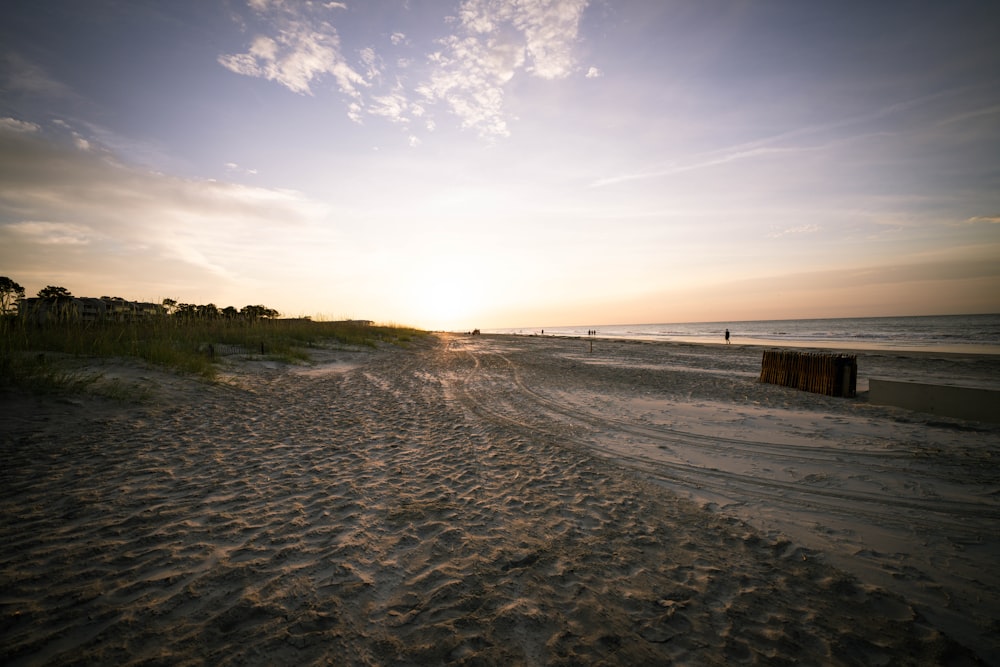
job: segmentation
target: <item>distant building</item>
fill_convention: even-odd
[[[161,304],[129,301],[115,297],[90,298],[86,297],[61,297],[59,298],[30,298],[21,300],[18,309],[19,315],[34,323],[40,324],[52,322],[92,322],[109,320],[118,321],[129,321],[166,314],[165,308]]]

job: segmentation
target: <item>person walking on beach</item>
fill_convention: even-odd
[[[731,343],[730,338],[730,332],[728,328],[725,331],[725,340],[726,344],[730,344]]]

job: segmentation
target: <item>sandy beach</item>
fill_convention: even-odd
[[[857,399],[832,398],[759,383],[761,347],[605,341],[536,336],[440,335],[403,349],[317,350],[309,366],[233,360],[215,384],[122,362],[94,362],[107,379],[126,383],[142,401],[128,404],[95,397],[0,396],[0,654],[5,665],[132,664],[207,665],[494,665],[659,664],[1000,665],[1000,425],[956,420],[869,403],[866,378],[874,376],[997,387],[1000,356],[860,351]]]

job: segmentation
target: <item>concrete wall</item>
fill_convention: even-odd
[[[1000,423],[1000,391],[978,388],[928,384],[873,378],[869,378],[869,399],[871,403],[895,406],[928,413],[956,418]]]

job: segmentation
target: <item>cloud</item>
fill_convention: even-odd
[[[574,53],[582,16],[589,0],[522,0],[516,3],[487,0],[462,0],[455,16],[444,18],[451,32],[436,41],[437,49],[424,57],[429,69],[417,83],[404,88],[400,78],[388,75],[386,62],[373,46],[359,49],[357,67],[351,65],[342,52],[338,32],[320,12],[335,6],[342,9],[342,3],[328,3],[320,6],[274,0],[250,0],[249,5],[266,24],[265,34],[257,34],[243,52],[218,56],[218,62],[232,72],[276,82],[295,93],[310,95],[323,76],[333,76],[340,91],[349,97],[347,116],[358,123],[367,115],[385,118],[395,123],[406,124],[429,113],[429,108],[439,104],[460,120],[461,126],[490,139],[510,135],[504,104],[506,86],[520,73],[548,80],[568,77],[577,67]],[[410,48],[410,42],[403,32],[394,32],[388,37],[393,47]],[[409,69],[415,60],[406,54],[392,60],[400,70]],[[597,67],[590,67],[587,77],[601,76]],[[382,85],[393,86],[387,92]]]
[[[458,31],[438,41],[441,49],[429,57],[434,69],[428,80],[418,90],[427,100],[443,102],[461,121],[463,127],[476,129],[484,137],[504,137],[510,134],[504,110],[504,88],[520,70],[545,80],[567,77],[576,65],[573,50],[578,36],[580,20],[588,2],[584,0],[527,0],[517,3],[499,3],[488,0],[465,0],[460,6],[456,20]]]
[[[563,78],[571,73],[575,64],[573,49],[576,41],[582,14],[588,3],[584,0],[537,0],[517,3],[512,22],[524,34],[526,51],[530,62],[529,71],[542,78],[547,79]]]
[[[359,89],[369,85],[365,78],[349,65],[341,52],[339,35],[333,26],[326,21],[312,16],[298,13],[299,7],[288,7],[280,0],[250,0],[250,7],[262,14],[274,31],[275,35],[256,35],[246,52],[219,56],[217,60],[224,67],[238,74],[274,81],[299,94],[312,94],[312,84],[325,75],[333,76],[341,92],[353,98],[359,97]]]
[[[369,114],[383,117],[395,123],[404,123],[408,122],[411,111],[411,106],[401,90],[397,90],[387,95],[373,97],[367,109]]]
[[[986,223],[989,224],[1000,224],[1000,215],[995,216],[975,216],[967,219],[966,222],[970,224]]]
[[[588,70],[585,76],[589,79],[592,78],[599,78],[603,76],[603,72],[596,67],[591,66]]]
[[[769,234],[769,238],[778,238],[789,235],[808,234],[816,233],[820,231],[821,227],[816,224],[806,224],[788,228]]]
[[[991,116],[1000,114],[1000,105],[994,105],[987,107],[958,113],[943,120],[938,124],[945,125],[964,123],[974,119]]]
[[[504,86],[524,62],[523,50],[512,44],[486,43],[474,37],[451,36],[442,41],[445,49],[434,54],[430,58],[435,70],[428,81],[421,85],[418,90],[429,103],[444,102],[452,113],[460,119],[463,127],[477,129],[483,136],[510,136],[503,110]]]
[[[257,175],[258,172],[257,169],[253,169],[244,167],[234,162],[228,162],[225,164],[226,170],[232,172],[247,175]]]
[[[384,69],[384,65],[374,49],[370,47],[366,47],[360,51],[360,59],[366,69],[365,75],[369,81],[376,80],[381,77]]]
[[[897,124],[872,125],[887,119],[941,101],[961,96],[969,91],[969,87],[957,87],[884,105],[859,113],[816,124],[798,126],[766,137],[689,156],[686,160],[651,166],[642,170],[605,177],[591,183],[592,189],[632,181],[652,179],[744,160],[786,153],[815,152],[894,135],[901,132]],[[962,118],[995,114],[995,107],[989,107]]]
[[[73,141],[73,145],[76,146],[77,150],[88,151],[97,149],[98,144],[85,137],[81,134],[72,126],[64,120],[58,118],[52,121],[52,124],[68,132]]]
[[[593,182],[590,187],[598,188],[630,181],[651,179],[708,168],[744,160],[783,154],[790,154],[820,150],[824,146],[798,146],[782,147],[761,145],[765,142],[753,142],[746,144],[722,149],[694,156],[686,162],[674,163],[653,168],[649,170],[624,174],[603,178]]]
[[[40,131],[40,126],[32,122],[23,121],[8,117],[0,118],[0,131],[16,132],[23,133],[30,133]]]
[[[43,68],[14,53],[7,53],[0,61],[0,88],[7,93],[25,93],[29,95],[53,98],[66,98],[75,96],[72,90],[64,84],[50,77]]]
[[[94,235],[92,230],[84,225],[69,223],[60,223],[33,221],[24,221],[7,225],[7,229],[17,235],[41,245],[86,245],[90,243]]]
[[[266,266],[282,258],[282,252],[292,252],[292,237],[321,233],[327,207],[292,190],[252,187],[232,183],[172,177],[121,164],[100,151],[76,151],[70,139],[61,144],[48,140],[42,132],[25,133],[7,123],[0,123],[0,264],[11,273],[33,275],[43,266],[90,280],[113,265],[121,266],[120,282],[143,280],[155,285],[191,273],[234,283],[256,283]]]

